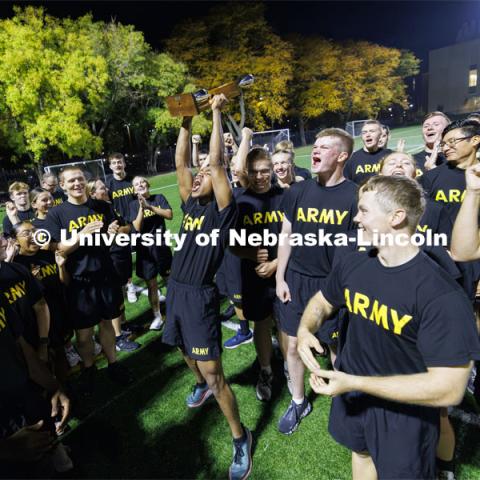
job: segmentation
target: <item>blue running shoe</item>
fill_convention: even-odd
[[[250,431],[245,427],[243,427],[247,438],[243,441],[233,440],[233,459],[229,471],[229,480],[244,480],[248,478],[251,472],[252,466],[251,450],[252,444],[252,436]]]
[[[206,382],[203,384],[195,384],[192,389],[192,392],[188,396],[186,400],[187,405],[189,408],[193,408],[200,407],[207,400],[212,396],[213,392],[209,388]]]
[[[278,425],[278,428],[280,432],[286,435],[289,435],[295,432],[299,425],[302,419],[308,415],[311,411],[312,407],[310,403],[306,397],[302,404],[298,406],[292,399],[287,410],[281,418]]]
[[[232,337],[224,342],[224,347],[227,349],[234,349],[242,345],[243,344],[251,343],[253,340],[253,333],[250,329],[247,334],[244,334],[239,331]]]

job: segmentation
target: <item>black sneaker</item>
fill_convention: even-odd
[[[140,348],[140,344],[134,341],[132,341],[128,340],[128,335],[122,335],[118,337],[116,337],[116,351],[124,351],[129,352],[134,351]]]
[[[312,407],[310,403],[306,397],[302,404],[298,406],[292,399],[288,408],[279,421],[278,428],[280,432],[286,435],[289,435],[295,432],[299,425],[302,419],[308,415],[311,411]]]
[[[107,372],[108,375],[112,381],[121,385],[128,385],[132,383],[134,379],[129,369],[118,362],[108,365]]]

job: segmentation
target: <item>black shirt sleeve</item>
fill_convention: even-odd
[[[421,354],[427,367],[444,367],[465,365],[471,360],[480,358],[480,345],[476,328],[474,314],[467,297],[459,290],[444,294],[427,304],[420,312],[420,322],[417,341],[417,347]]]
[[[163,209],[167,209],[171,210],[172,208],[166,198],[161,194],[159,194],[158,197],[158,206],[159,206]]]
[[[327,278],[325,287],[322,293],[328,302],[333,306],[337,308],[344,306],[345,300],[343,289],[342,273],[345,263],[345,256],[335,265]]]

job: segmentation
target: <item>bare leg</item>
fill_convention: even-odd
[[[292,396],[295,400],[299,401],[303,399],[305,394],[304,377],[305,367],[297,351],[297,337],[288,336],[287,364],[290,377],[292,384]]]
[[[99,325],[99,339],[104,353],[107,358],[109,364],[115,363],[117,359],[116,355],[115,338],[115,334],[113,326],[111,320],[102,320]]]
[[[118,317],[112,320],[112,324],[115,334],[116,337],[120,336],[122,332],[121,326],[122,324],[125,320],[125,315],[124,310],[121,315]]]
[[[91,367],[94,363],[94,346],[92,337],[93,335],[93,327],[77,330],[76,329],[77,350],[86,368]]]
[[[352,480],[377,480],[378,477],[375,466],[371,457],[367,452],[352,452]]]
[[[233,438],[241,438],[244,432],[241,424],[237,402],[232,390],[226,382],[223,371],[221,359],[206,361],[197,361],[197,365],[201,373],[207,382],[210,389],[213,393],[230,427]]]
[[[197,383],[201,384],[205,382],[205,378],[202,375],[197,365],[197,361],[193,359],[192,359],[182,352],[183,357],[186,363],[194,375]]]
[[[260,364],[261,368],[266,368],[270,367],[272,351],[272,343],[271,339],[272,327],[272,321],[271,316],[261,321],[254,323],[254,342],[258,359]]]
[[[148,289],[148,296],[149,302],[155,316],[160,315],[160,308],[158,292],[158,285],[156,277],[146,281]]]

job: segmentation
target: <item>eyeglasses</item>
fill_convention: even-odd
[[[31,238],[33,235],[35,231],[36,230],[26,230],[19,232],[17,235],[17,237],[27,238]]]
[[[448,140],[447,142],[443,141],[439,143],[439,147],[443,149],[444,147],[448,145],[448,146],[452,147],[464,140],[472,138],[472,136],[467,136],[465,137],[453,138]]]

